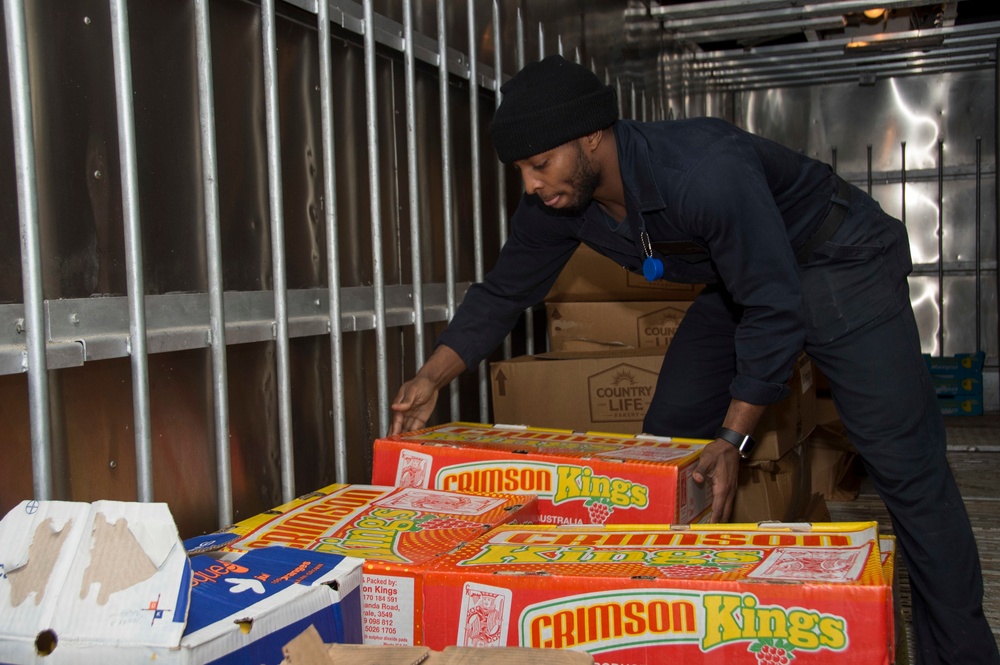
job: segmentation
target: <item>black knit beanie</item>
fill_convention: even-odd
[[[596,75],[581,65],[569,62],[558,55],[551,55],[538,62],[531,62],[501,87],[502,100],[489,127],[492,141],[500,160],[507,164],[539,154],[613,124],[617,120],[619,112],[614,88],[604,85]]]

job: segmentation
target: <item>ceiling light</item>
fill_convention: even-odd
[[[873,20],[882,17],[885,12],[885,8],[874,8],[868,9],[863,12],[864,16],[869,19]]]

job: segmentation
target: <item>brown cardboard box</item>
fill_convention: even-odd
[[[754,523],[764,521],[793,521],[801,514],[808,490],[803,481],[804,475],[802,455],[794,448],[776,461],[740,465],[737,491],[730,520],[735,523]]]
[[[579,431],[597,431],[636,434],[641,432],[643,420],[655,387],[663,356],[663,349],[643,350],[580,352],[552,352],[492,363],[491,367],[494,422]]]
[[[644,417],[654,391],[664,352],[663,347],[647,347],[639,349],[580,352],[553,352],[495,362],[491,366],[494,423],[522,425],[580,431],[599,431],[634,434],[641,433]],[[777,461],[810,433],[815,425],[815,396],[808,357],[802,354],[794,369],[789,397],[767,409],[754,433],[757,444],[751,457],[753,461]]]
[[[510,647],[448,647],[441,651],[434,651],[426,647],[391,647],[358,645],[324,644],[315,628],[311,627],[290,641],[283,649],[285,657],[281,665],[536,665],[542,663],[557,665],[594,665],[593,657],[580,651]]]
[[[827,501],[848,501],[856,498],[859,490],[860,478],[855,471],[854,466],[857,453],[847,436],[839,420],[818,425],[806,441],[805,449],[810,469],[812,491],[822,494]]]
[[[629,271],[585,245],[581,244],[564,268],[545,301],[570,301],[663,300],[692,300],[704,285],[681,284],[660,280],[650,283],[643,276]]]
[[[550,350],[555,351],[593,351],[625,348],[658,347],[665,349],[669,344],[681,320],[690,306],[691,301],[615,301],[611,302],[546,302]]]
[[[778,460],[799,443],[805,440],[816,426],[816,397],[811,362],[806,354],[801,352],[794,366],[790,384],[790,393],[786,399],[769,407],[758,422],[754,437],[757,443],[751,456],[752,461]]]

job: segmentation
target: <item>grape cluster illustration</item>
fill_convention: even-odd
[[[756,661],[762,665],[789,665],[794,658],[790,645],[786,641],[779,639],[763,639],[752,644],[748,650],[755,654]]]

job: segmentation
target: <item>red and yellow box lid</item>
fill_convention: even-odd
[[[184,542],[190,552],[215,550],[242,551],[273,546],[282,546],[394,563],[420,563],[431,559],[499,525],[511,522],[531,522],[537,518],[537,503],[535,497],[494,493],[488,494],[471,494],[416,488],[345,484],[333,484],[240,522],[220,532]]]

